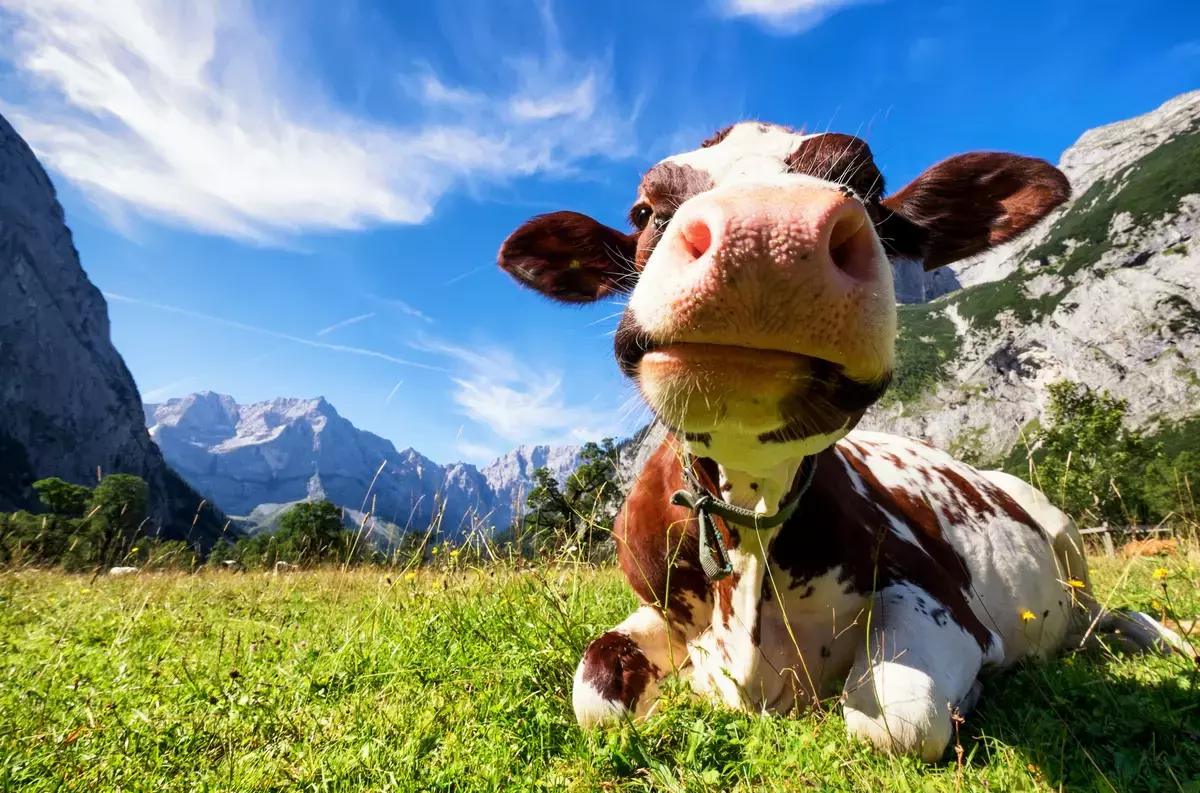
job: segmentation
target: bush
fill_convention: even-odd
[[[1173,515],[1193,519],[1196,513],[1191,487],[1200,480],[1200,458],[1190,449],[1179,450],[1156,439],[1148,438],[1125,425],[1127,401],[1078,383],[1060,380],[1048,388],[1047,425],[1035,427],[1027,455],[1010,454],[1005,469],[1028,479],[1045,493],[1047,497],[1083,525],[1094,525],[1104,522],[1116,525],[1156,523]]]

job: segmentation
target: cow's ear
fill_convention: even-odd
[[[498,264],[518,282],[552,299],[574,303],[590,302],[620,292],[631,291],[636,274],[635,261],[637,249],[637,234],[626,234],[606,226],[585,215],[564,211],[536,216],[522,225],[507,238],[500,248]]]
[[[922,261],[927,271],[978,254],[1015,238],[1030,228],[1070,197],[1070,185],[1064,174],[1044,160],[1003,153],[977,152],[952,157],[928,169],[900,191],[882,201],[884,209],[880,224],[880,237],[893,255]]]

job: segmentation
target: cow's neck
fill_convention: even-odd
[[[727,701],[734,705],[734,698],[748,697],[750,705],[759,700],[751,682],[757,679],[762,656],[759,646],[759,622],[764,581],[771,588],[772,582],[768,580],[768,553],[771,543],[782,527],[755,530],[743,527],[729,526],[736,538],[729,546],[729,557],[732,568],[728,586],[715,586],[714,632],[722,640],[727,656],[723,663],[730,680],[738,689],[725,691]],[[778,513],[781,501],[789,495],[804,460],[802,455],[753,473],[739,470],[715,460],[719,474],[720,497],[728,503],[769,516]],[[726,597],[732,606],[732,613],[727,621],[719,615],[728,613],[720,604]]]

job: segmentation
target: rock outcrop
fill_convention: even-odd
[[[82,484],[95,484],[97,473],[135,473],[148,483],[150,514],[165,538],[188,538],[207,545],[215,540],[225,520],[207,507],[192,526],[202,498],[170,469],[144,427],[140,398],[133,378],[111,342],[106,301],[83,270],[52,183],[31,150],[4,118],[0,118],[0,512],[37,506],[31,483],[51,475]]]
[[[494,495],[492,502],[496,518],[506,523],[519,513],[533,484],[533,472],[539,468],[546,467],[561,485],[578,466],[580,446],[573,446],[521,445],[481,469]]]

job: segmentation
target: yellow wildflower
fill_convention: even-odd
[[[458,549],[457,549],[450,551],[450,556],[453,558],[458,556],[460,552]]]
[[[437,555],[439,551],[438,547],[436,545],[432,547],[431,552],[432,555]]]
[[[1027,622],[1031,621],[1036,620],[1036,615],[1031,611],[1026,609],[1021,612],[1020,617],[1023,622]]]
[[[1162,580],[1166,578],[1169,574],[1168,570],[1162,568],[1158,568],[1153,571],[1152,575],[1155,580]]]
[[[1083,588],[1086,584],[1081,580],[1072,578],[1067,581],[1068,585],[1073,588]]]
[[[410,572],[405,575],[406,580],[411,581],[415,579],[416,577],[416,573],[414,572]]]
[[[1161,604],[1156,601],[1151,601],[1151,606],[1153,610],[1158,611],[1162,610]]]
[[[130,553],[134,553],[138,552],[139,548],[140,547],[135,546],[130,549]]]

